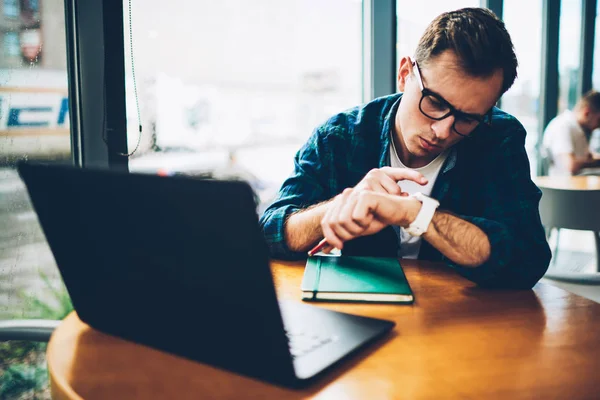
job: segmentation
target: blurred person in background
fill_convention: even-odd
[[[600,159],[595,159],[590,150],[590,138],[593,131],[600,127],[600,93],[594,90],[589,90],[577,103],[573,110],[566,110],[551,120],[544,132],[543,138],[542,155],[546,160],[549,176],[568,176],[580,174],[600,174]]]

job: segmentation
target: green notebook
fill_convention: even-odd
[[[311,301],[326,300],[345,301],[413,303],[414,296],[398,260],[393,258],[338,256],[314,256],[308,258],[301,287],[303,299]]]

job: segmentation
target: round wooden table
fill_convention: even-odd
[[[397,325],[388,337],[342,363],[304,390],[286,389],[248,378],[98,332],[79,320],[76,314],[69,315],[54,333],[48,345],[47,356],[53,399],[60,399],[228,399],[372,399],[497,398],[501,399],[532,398],[597,398],[597,372],[600,368],[600,304],[571,294],[548,284],[540,283],[532,290],[511,291],[480,289],[443,264],[403,260],[404,270],[415,295],[415,303],[411,305],[379,304],[322,303],[317,306],[355,314],[393,320]],[[279,299],[300,301],[300,286],[304,264],[272,262],[272,270]]]
[[[573,176],[557,177],[543,176],[534,178],[535,183],[540,187],[544,187],[568,190],[600,190],[600,176]]]

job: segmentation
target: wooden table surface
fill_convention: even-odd
[[[439,399],[470,398],[474,399],[599,398],[597,373],[600,368],[600,304],[540,282],[532,291],[508,291],[480,289],[443,265],[407,260],[402,263],[416,297],[414,305],[350,304],[322,304],[327,308],[361,315],[394,320],[397,325],[388,338],[341,365],[303,391],[288,390],[171,355],[98,332],[80,321],[75,313],[68,316],[55,332],[48,345],[47,357],[54,399],[200,399],[230,398],[235,399],[295,399],[304,398],[327,399]],[[299,300],[303,263],[272,263],[279,298]]]
[[[600,176],[573,176],[557,177],[543,176],[534,178],[534,181],[538,187],[544,187],[571,190],[600,190]]]

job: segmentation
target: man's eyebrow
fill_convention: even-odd
[[[452,106],[455,110],[464,115],[481,119],[485,118],[485,115],[483,115],[475,113],[469,113],[462,110],[456,107],[446,100],[442,95],[435,91],[429,88],[427,88],[427,90],[438,97],[446,103]]]

